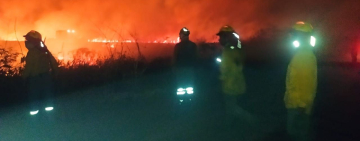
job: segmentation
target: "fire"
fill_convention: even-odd
[[[106,43],[115,43],[116,41],[116,43],[120,41],[116,40],[104,39],[98,38],[94,38],[96,39],[88,39],[88,42],[96,42],[101,43],[99,42]],[[124,40],[123,42],[125,42]]]
[[[59,55],[58,58],[58,60],[62,61],[63,59],[64,61],[64,57]]]
[[[158,41],[160,40],[148,41],[142,41],[128,40],[130,39],[124,40],[114,40],[108,39],[96,38],[94,39],[90,39],[86,40],[89,42],[104,43],[116,43],[120,42],[125,43],[137,43],[135,42],[142,43],[170,43],[175,44],[180,42],[180,39],[179,38],[172,40],[166,40]],[[114,48],[113,46],[110,47]]]

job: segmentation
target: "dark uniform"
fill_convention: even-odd
[[[176,44],[174,51],[174,62],[176,78],[178,88],[177,93],[177,95],[184,95],[181,97],[186,97],[187,95],[192,94],[194,93],[193,89],[194,83],[194,68],[196,64],[197,56],[197,48],[196,44],[189,40],[182,40],[180,43]],[[188,98],[184,98],[184,100],[186,99]]]
[[[27,82],[29,90],[29,94],[28,92],[30,103],[30,107],[31,111],[38,111],[40,108],[40,106],[49,107],[53,106],[51,101],[53,94],[53,84],[52,86],[53,78],[53,74],[57,75],[58,69],[58,64],[55,59],[47,49],[47,48],[41,40],[41,34],[35,31],[31,31],[31,32],[24,36],[28,39],[25,43],[27,49],[29,50],[25,59],[26,61],[25,67],[22,76]],[[47,102],[41,102],[40,98],[45,98]]]

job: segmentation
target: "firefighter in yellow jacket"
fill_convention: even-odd
[[[53,88],[52,84],[54,76],[56,76],[58,72],[58,64],[52,54],[51,54],[42,40],[41,34],[38,32],[33,30],[24,35],[25,39],[25,45],[28,50],[27,55],[25,59],[26,63],[22,76],[26,80],[28,88],[28,93],[30,105],[30,115],[36,115],[39,111],[42,105],[45,111],[49,111],[53,110],[53,106],[51,101],[53,94]],[[46,102],[41,102],[42,100]]]
[[[241,43],[239,39],[239,35],[235,32],[231,26],[226,25],[226,26],[221,27],[220,31],[216,34],[219,36],[219,42],[223,47],[222,53],[220,58],[217,58],[217,61],[220,62],[220,78],[222,85],[222,91],[224,95],[224,99],[226,111],[226,123],[228,126],[232,126],[232,124],[235,120],[239,118],[243,118],[247,119],[251,118],[250,113],[241,108],[237,103],[239,96],[245,93],[246,87],[245,78],[243,74],[243,64],[244,56],[241,47]]]
[[[312,50],[315,46],[316,38],[312,35],[313,29],[311,24],[299,21],[295,24],[292,31],[291,35],[293,40],[293,45],[295,50],[295,54],[292,58],[288,67],[286,79],[286,90],[284,100],[286,107],[288,110],[287,130],[289,135],[295,140],[303,141],[304,140],[309,140],[310,134],[309,135],[310,123],[310,117],[313,104],[316,93],[317,83],[317,61],[315,56]]]

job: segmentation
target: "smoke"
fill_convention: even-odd
[[[19,38],[31,29],[39,30],[46,37],[55,37],[56,30],[67,29],[75,29],[80,37],[98,37],[115,38],[120,35],[124,38],[131,38],[130,33],[135,34],[137,38],[144,40],[150,40],[163,39],[167,37],[172,38],[176,38],[180,29],[185,26],[191,30],[191,38],[195,40],[203,38],[208,40],[212,40],[216,39],[216,33],[222,25],[228,24],[233,26],[244,40],[254,35],[261,29],[273,27],[283,29],[290,28],[293,23],[299,20],[303,20],[311,22],[316,29],[323,34],[332,38],[341,38],[347,36],[356,36],[360,31],[360,16],[355,13],[360,13],[359,7],[360,1],[354,0],[343,1],[333,0],[305,0],[301,1],[279,0],[254,0],[250,1],[246,0],[171,0],[120,0],[36,0],[30,1],[14,0],[9,1],[0,1],[0,38],[14,38],[14,28],[16,19],[16,30]]]

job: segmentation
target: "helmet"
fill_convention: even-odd
[[[224,26],[220,28],[220,31],[215,35],[220,35],[224,33],[235,33],[235,31],[231,26],[227,25]]]
[[[191,32],[187,29],[189,28],[184,27],[180,30],[179,34],[189,35],[190,33]]]
[[[32,30],[25,35],[22,37],[35,39],[42,40],[42,36],[38,31]]]
[[[292,28],[292,33],[290,34],[293,34],[295,39],[293,42],[293,46],[296,48],[300,47],[301,43],[302,45],[304,41],[305,43],[305,44],[309,44],[313,47],[315,47],[316,42],[316,38],[312,35],[313,33],[313,28],[311,24],[302,21],[298,21]],[[309,43],[306,43],[307,41]],[[303,38],[305,39],[300,39]]]
[[[226,26],[221,27],[219,32],[216,35],[220,36],[219,42],[221,43],[219,44],[225,45],[230,43],[231,45],[231,49],[232,49],[236,48],[233,46],[236,46],[237,48],[241,48],[241,47],[240,37],[231,26],[228,25],[224,25]],[[224,39],[226,40],[223,40]]]
[[[313,28],[311,24],[309,23],[304,22],[302,21],[298,21],[292,28],[296,31],[304,32],[309,33],[311,33],[313,30]]]

